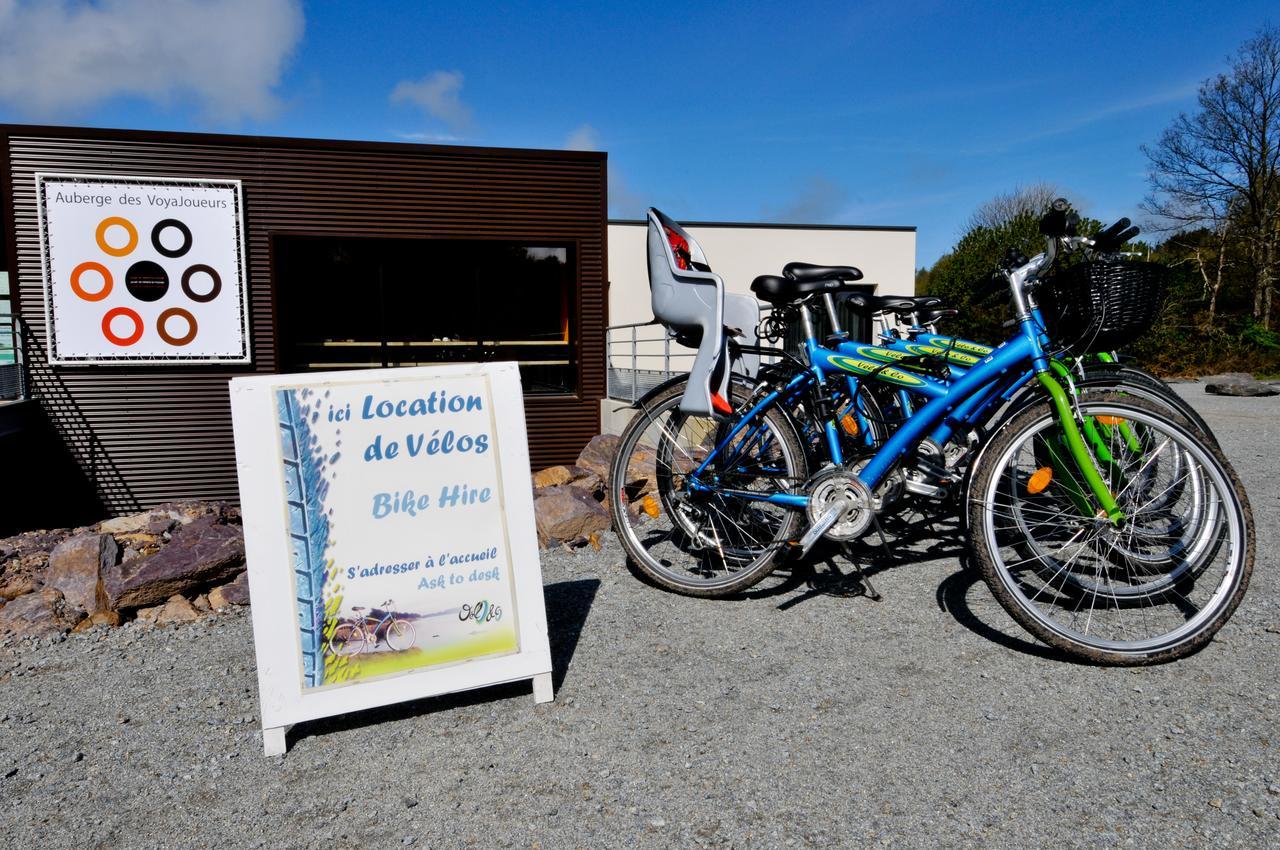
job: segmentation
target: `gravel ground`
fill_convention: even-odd
[[[970,847],[1265,847],[1280,844],[1280,613],[1276,546],[1280,532],[1280,399],[1209,398],[1196,383],[1181,390],[1205,413],[1247,485],[1257,522],[1259,556],[1250,591],[1238,613],[1209,647],[1191,659],[1149,670],[1098,669],[1058,660],[1026,637],[958,563],[954,533],[942,526],[873,579],[884,601],[822,592],[823,583],[799,574],[737,601],[700,601],[660,592],[632,576],[611,536],[602,552],[548,553],[543,563],[556,669],[557,701],[535,707],[526,684],[424,701],[296,727],[287,757],[267,759],[261,753],[250,623],[245,613],[154,632],[134,626],[49,643],[0,645],[0,844],[15,847],[674,847],[943,846]]]

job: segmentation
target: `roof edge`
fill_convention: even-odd
[[[162,143],[215,144],[234,146],[270,146],[288,148],[415,152],[510,157],[535,156],[587,160],[607,160],[607,152],[422,143],[409,141],[384,141],[260,135],[94,127],[0,123],[0,137],[42,137],[105,140],[121,140]]]

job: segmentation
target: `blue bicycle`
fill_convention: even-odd
[[[1059,310],[1040,310],[1040,301],[1064,302],[1068,286],[1095,286],[1076,306],[1145,298],[1126,272],[1118,276],[1126,290],[1116,290],[1105,268],[1054,277],[1055,259],[1071,239],[1055,217],[1046,216],[1047,250],[1001,272],[1016,314],[1016,333],[958,375],[930,374],[858,357],[816,339],[812,312],[824,297],[852,290],[849,267],[808,267],[790,277],[757,277],[752,290],[782,315],[793,314],[803,331],[801,349],[751,381],[734,378],[724,364],[735,329],[724,327],[712,285],[718,282],[691,236],[655,210],[650,212],[650,272],[656,316],[700,348],[694,371],[643,398],[621,439],[609,486],[614,528],[636,567],[665,588],[695,596],[736,594],[767,576],[788,552],[806,553],[820,538],[844,544],[866,534],[910,472],[946,476],[921,446],[944,443],[987,414],[990,403],[1033,378],[1039,394],[985,435],[966,467],[961,510],[969,552],[997,600],[1026,629],[1051,646],[1098,663],[1143,664],[1179,658],[1204,646],[1240,603],[1253,568],[1254,538],[1250,507],[1234,472],[1214,443],[1170,408],[1126,392],[1123,384],[1077,388],[1049,364],[1065,340]],[[923,402],[870,438],[857,425],[869,385],[908,391]],[[1111,330],[1106,341],[1145,329],[1138,318],[1122,328],[1113,312],[1085,318]],[[802,437],[803,431],[820,436],[820,455]]]

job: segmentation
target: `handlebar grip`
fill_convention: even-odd
[[[1095,251],[1108,252],[1113,250],[1119,243],[1113,240],[1130,225],[1130,221],[1127,217],[1123,217],[1093,237]]]
[[[1103,240],[1099,239],[1095,240],[1094,251],[1101,253],[1111,253],[1117,251],[1122,245],[1130,240],[1140,233],[1140,229],[1135,226],[1123,230],[1107,239]],[[1127,225],[1127,219],[1123,220]]]

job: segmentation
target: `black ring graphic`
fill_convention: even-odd
[[[221,291],[222,284],[219,274],[211,266],[203,264],[197,264],[188,268],[183,274],[181,284],[184,293],[192,300],[199,303],[206,303],[215,299]],[[201,295],[193,292],[190,285],[191,277],[197,272],[203,272],[210,276],[213,282],[213,287],[207,294]]]
[[[182,222],[176,219],[166,219],[157,223],[153,228],[151,235],[152,244],[156,251],[168,258],[176,258],[185,255],[190,249],[192,245],[192,234],[188,227]],[[170,227],[178,229],[183,236],[183,244],[177,249],[171,250],[164,247],[160,239],[160,235],[163,230]]]

